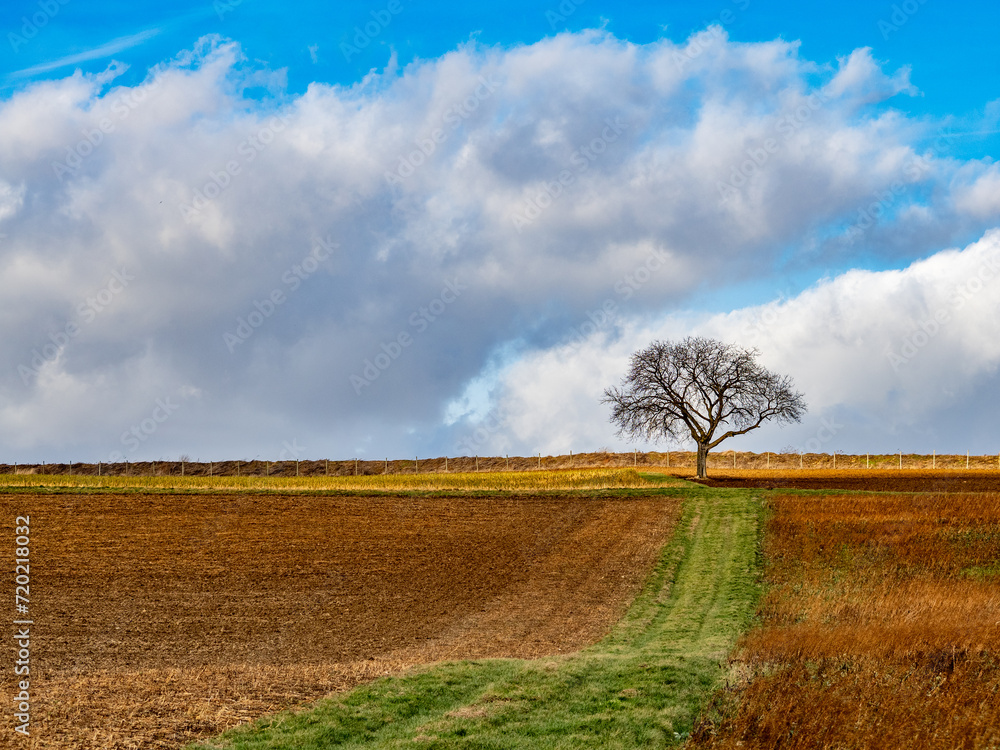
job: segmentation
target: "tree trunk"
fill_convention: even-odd
[[[707,443],[697,443],[697,478],[707,478],[707,458],[709,450]]]

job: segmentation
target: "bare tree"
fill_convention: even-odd
[[[726,439],[752,431],[771,419],[784,423],[798,422],[807,409],[802,394],[794,391],[790,378],[772,373],[756,362],[759,351],[700,337],[689,337],[677,343],[658,341],[631,356],[629,374],[623,379],[621,388],[608,388],[602,401],[612,405],[612,422],[618,426],[618,434],[629,439],[670,440],[678,441],[690,436],[697,443],[697,477],[706,478],[708,452]],[[717,439],[716,430],[727,427]]]

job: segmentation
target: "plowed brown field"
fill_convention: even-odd
[[[211,735],[250,718],[419,663],[440,659],[497,656],[529,657],[576,649],[605,634],[637,591],[677,519],[680,502],[668,499],[491,496],[459,497],[188,494],[21,494],[0,496],[7,537],[3,542],[6,560],[12,561],[14,516],[31,516],[31,740],[15,735],[10,710],[0,720],[0,745],[39,748],[166,748]],[[13,696],[13,671],[6,657],[0,675],[0,693]],[[13,563],[4,566],[13,590]]]

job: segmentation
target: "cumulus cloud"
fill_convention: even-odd
[[[819,283],[793,298],[697,318],[673,315],[654,321],[631,319],[609,321],[568,345],[525,355],[498,376],[494,388],[496,422],[504,425],[486,440],[489,449],[518,451],[530,446],[556,453],[602,444],[622,444],[610,437],[607,408],[600,403],[603,388],[620,383],[630,355],[653,340],[702,335],[758,349],[763,363],[772,370],[792,376],[797,388],[805,394],[810,410],[801,424],[788,428],[764,428],[733,443],[741,449],[772,450],[787,444],[814,451],[959,451],[994,450],[995,416],[985,405],[992,403],[1000,357],[1000,230],[993,230],[967,248],[942,251],[899,270],[873,271],[854,270]]]
[[[271,456],[292,439],[316,455],[447,452],[483,404],[457,408],[463,394],[499,367],[530,367],[604,314],[637,326],[683,309],[696,291],[769,276],[789,264],[818,272],[856,259],[920,257],[997,223],[990,165],[958,162],[915,146],[928,128],[892,110],[892,97],[911,92],[906,71],[886,71],[862,49],[829,68],[801,58],[793,42],[734,43],[715,27],[702,40],[634,45],[603,32],[568,33],[511,49],[466,45],[439,58],[372,72],[352,87],[314,83],[299,97],[284,94],[282,73],[254,68],[233,42],[210,37],[153,70],[139,86],[118,85],[122,68],[25,85],[0,103],[0,272],[7,296],[2,317],[4,379],[0,380],[0,426],[5,446],[28,458],[51,454],[97,457],[126,447],[122,436],[168,397],[183,402],[130,455]],[[572,376],[600,390],[621,353],[612,341],[599,369]],[[855,215],[884,193],[888,204],[862,225]],[[539,448],[559,441],[538,435]],[[569,433],[552,423],[552,437]]]
[[[903,67],[891,75],[885,74],[880,63],[872,57],[870,48],[862,48],[853,51],[849,56],[840,58],[837,72],[827,85],[826,90],[830,96],[847,97],[862,105],[879,102],[901,93],[915,95],[919,92],[909,81],[910,71],[909,67]]]
[[[985,168],[971,180],[958,186],[955,192],[955,203],[961,211],[969,216],[986,218],[995,217],[1000,209],[1000,171],[994,163]]]

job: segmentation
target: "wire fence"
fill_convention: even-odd
[[[551,456],[473,456],[401,459],[293,460],[273,461],[259,460],[199,461],[175,460],[105,463],[0,464],[0,474],[80,475],[89,476],[257,476],[266,477],[325,476],[363,476],[395,474],[498,472],[623,467],[670,469],[684,471],[696,469],[696,453],[691,451],[642,452],[616,453],[602,452]],[[708,469],[763,470],[890,470],[1000,470],[1000,454],[890,454],[790,453],[722,451],[709,453]]]

